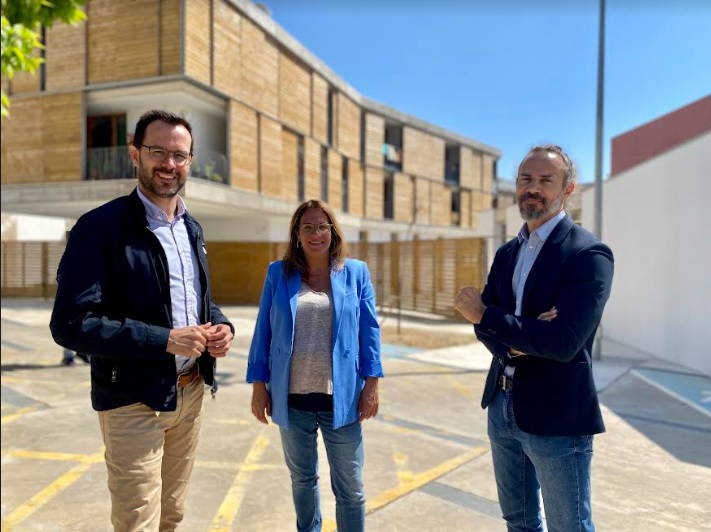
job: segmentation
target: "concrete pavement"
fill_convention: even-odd
[[[490,357],[479,343],[427,352],[400,346],[383,346],[383,362],[387,376],[381,383],[381,414],[364,425],[366,453],[365,482],[368,504],[367,529],[377,531],[505,530],[499,511],[487,438],[485,413],[478,405]],[[2,531],[109,531],[109,501],[97,416],[90,408],[88,367],[81,361],[70,367],[60,366],[61,350],[51,339],[47,326],[51,303],[42,301],[2,300]],[[626,347],[605,342],[602,359],[594,367],[608,431],[596,438],[593,468],[593,516],[600,531],[711,531],[711,414],[704,393],[711,390],[711,381],[688,370],[647,358]],[[286,531],[295,529],[288,473],[283,461],[277,427],[258,424],[249,412],[250,386],[244,383],[247,351],[256,314],[254,307],[226,307],[226,314],[234,321],[238,334],[229,357],[219,362],[220,389],[214,401],[206,394],[202,438],[182,531],[227,530]],[[320,456],[324,530],[335,530],[334,506],[323,447]],[[402,327],[435,328],[471,334],[471,326],[421,316],[403,317]]]

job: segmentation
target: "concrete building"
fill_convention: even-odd
[[[241,243],[260,244],[287,241],[288,218],[300,200],[317,197],[325,200],[337,211],[349,242],[471,237],[476,235],[479,212],[492,207],[498,149],[365,98],[273,21],[267,11],[247,0],[141,0],[128,7],[112,0],[89,0],[87,22],[75,27],[60,25],[46,30],[45,65],[36,76],[21,74],[2,82],[11,99],[10,118],[2,121],[2,211],[74,219],[93,207],[133,189],[135,183],[127,150],[137,118],[148,109],[161,108],[180,113],[194,125],[195,155],[185,196],[189,209],[201,221],[209,243]],[[257,262],[266,264],[268,254],[263,246],[252,252]],[[213,259],[213,268],[222,276],[219,259]],[[254,269],[231,274],[250,276]]]
[[[708,223],[705,216],[711,194],[711,95],[611,139],[611,177],[604,183],[602,237],[615,253],[615,276],[612,293],[603,320],[603,335],[623,347],[689,367],[711,376],[711,276],[711,251]],[[594,196],[592,189],[583,194],[583,226],[593,228]]]

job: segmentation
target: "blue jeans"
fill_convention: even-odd
[[[589,435],[579,436],[543,436],[526,433],[519,429],[514,418],[512,393],[498,390],[488,408],[488,433],[491,443],[493,462],[500,506],[510,532],[540,532],[544,530],[539,502],[539,492],[541,492],[544,504],[546,525],[549,532],[569,532],[580,531],[591,532],[595,530],[591,516],[591,466],[593,437]]]
[[[297,518],[297,531],[317,532],[321,530],[322,521],[318,480],[317,431],[320,427],[329,463],[332,489],[336,500],[336,518],[338,532],[359,532],[364,530],[365,514],[365,500],[362,477],[364,458],[361,424],[357,421],[333,431],[333,414],[329,412],[312,412],[289,408],[289,429],[280,428],[282,444],[287,465],[290,471],[292,483],[292,492]]]

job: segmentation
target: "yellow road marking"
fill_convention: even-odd
[[[87,455],[85,459],[51,483],[35,495],[26,503],[20,506],[2,521],[2,531],[5,532],[10,530],[26,519],[53,498],[81,478],[82,475],[95,464],[102,460],[102,453],[98,453],[93,455]],[[45,453],[49,455],[61,453]]]
[[[251,477],[253,472],[270,441],[266,436],[261,433],[252,446],[245,460],[243,465],[239,470],[232,485],[222,503],[209,528],[210,531],[228,532],[229,531],[243,501],[247,485]]]
[[[429,470],[414,476],[411,481],[403,483],[396,488],[383,492],[371,500],[366,503],[366,514],[370,514],[429,483],[478,457],[489,450],[485,447],[474,447],[468,451]],[[336,523],[332,520],[324,520],[322,530],[324,532],[336,532]]]
[[[15,421],[21,417],[33,411],[37,410],[38,406],[30,406],[19,409],[16,413],[7,415],[0,418],[0,425],[5,425],[11,423]]]
[[[404,453],[396,451],[393,454],[393,459],[396,465],[397,477],[398,477],[399,485],[402,485],[412,481],[414,479],[414,475],[412,471],[406,468],[408,460],[408,456]]]
[[[474,447],[468,451],[429,470],[416,475],[408,482],[402,484],[396,488],[391,489],[381,493],[371,500],[366,503],[366,512],[371,513],[404,496],[411,492],[467,463],[486,452],[489,449],[485,447]]]

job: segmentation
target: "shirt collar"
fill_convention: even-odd
[[[525,222],[518,235],[518,240],[520,244],[525,240],[527,241],[534,234],[544,243],[558,224],[567,214],[564,209],[555,216],[537,228],[533,233],[529,233],[528,227]]]
[[[147,218],[165,222],[168,220],[167,214],[152,202],[143,194],[138,187],[136,191],[145,208]],[[186,205],[182,197],[178,196],[177,208],[177,212],[175,216],[175,220],[181,218],[187,211]]]

